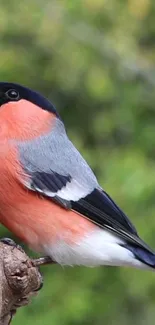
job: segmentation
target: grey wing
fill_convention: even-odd
[[[24,171],[28,176],[28,182],[23,181],[26,187],[34,191],[41,193],[65,208],[74,210],[98,225],[101,227],[109,229],[120,236],[134,242],[139,242],[136,230],[128,218],[123,212],[115,203],[106,192],[101,189],[91,169],[67,137],[63,125],[59,120],[59,124],[53,133],[48,134],[50,135],[43,136],[35,140],[19,144],[20,160]]]
[[[39,191],[50,197],[60,197],[60,199],[67,201],[78,200],[92,192],[94,188],[98,186],[98,183],[94,174],[86,162],[68,138],[63,125],[61,121],[57,120],[55,129],[49,134],[36,139],[32,141],[19,143],[18,146],[20,154],[20,161],[25,173],[30,177],[27,185],[30,189]]]

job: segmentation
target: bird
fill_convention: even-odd
[[[128,217],[100,185],[93,171],[68,137],[63,121],[52,103],[39,93],[19,84],[10,82],[0,82],[0,222],[33,250],[43,255],[40,259],[44,263],[49,261],[68,266],[81,265],[90,267],[103,266],[124,266],[151,270],[155,269],[155,253],[139,236],[136,229]]]

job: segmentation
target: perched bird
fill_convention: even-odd
[[[54,261],[63,265],[75,265],[96,266],[100,265],[129,266],[140,268],[155,268],[155,254],[139,237],[135,228],[124,213],[101,187],[91,169],[74,146],[67,136],[63,122],[51,102],[38,93],[20,85],[12,83],[0,82],[0,222],[26,243],[34,250],[48,256]]]

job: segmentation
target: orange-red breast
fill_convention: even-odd
[[[155,254],[139,237],[134,227],[127,217],[104,190],[100,187],[94,174],[86,162],[68,138],[62,121],[51,102],[36,92],[14,83],[0,82],[0,222],[35,250],[49,256],[58,263],[68,265],[85,265],[89,266],[106,265],[125,265],[140,268],[155,268]]]

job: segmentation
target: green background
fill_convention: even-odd
[[[155,0],[55,0],[0,0],[0,80],[15,81],[28,86],[39,91],[52,100],[65,122],[68,133],[75,144],[90,164],[97,176],[100,183],[130,217],[136,226],[142,238],[153,247],[155,247]],[[117,268],[103,267],[90,269],[82,267],[71,268],[58,266],[49,266],[42,269],[44,276],[44,287],[31,305],[18,311],[12,324],[33,325],[81,325],[85,324],[96,325],[104,324],[109,325],[153,325],[155,317],[155,275],[150,272],[124,268]],[[0,236],[9,235],[5,229],[1,228]]]

